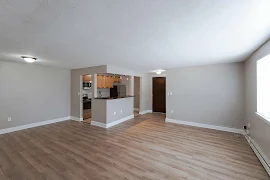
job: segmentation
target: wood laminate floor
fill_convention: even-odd
[[[85,119],[81,122],[91,124],[92,118],[87,118],[89,119]]]
[[[169,179],[182,180],[235,180],[269,180],[269,177],[243,136],[236,137],[231,133],[179,125],[164,122],[165,115],[155,114],[146,114],[125,122],[109,129],[104,129],[87,124],[74,121],[67,121],[34,128],[7,134],[0,135],[0,180],[10,179],[15,180],[35,180],[44,179],[61,180],[66,179],[77,180],[112,179],[116,180],[127,179],[137,180],[142,179],[150,179],[154,180],[159,179],[165,180]]]

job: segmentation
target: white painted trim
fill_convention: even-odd
[[[142,115],[148,113],[152,113],[152,110],[147,110],[145,111],[140,111],[139,114]]]
[[[101,123],[96,121],[91,121],[91,125],[98,126],[98,127],[107,128],[105,123]]]
[[[172,119],[166,118],[165,121],[166,122],[174,123],[179,124],[185,125],[198,127],[212,129],[223,131],[237,133],[244,134],[244,130],[240,129],[226,127],[213,125],[204,124],[192,122],[185,121]]]
[[[83,120],[83,118],[80,118],[71,116],[71,120],[79,121],[82,122]]]
[[[128,120],[133,119],[134,117],[134,115],[131,115],[126,117],[115,121],[107,124],[94,121],[91,121],[91,125],[92,125],[104,128],[109,128],[116,125]]]
[[[118,120],[110,123],[109,124],[108,123],[106,127],[108,128],[116,125],[126,121],[134,118],[134,115],[129,115],[131,116],[128,116],[124,118]]]
[[[270,161],[267,157],[263,152],[257,143],[251,138],[249,137],[251,136],[245,136],[249,144],[256,155],[262,164],[266,171],[269,175],[270,177]]]
[[[26,129],[40,126],[50,124],[59,122],[68,120],[72,119],[71,118],[69,115],[68,117],[58,118],[56,119],[43,121],[35,123],[28,124],[14,127],[3,129],[0,130],[0,135],[3,134],[17,131]]]
[[[261,119],[265,121],[266,123],[270,125],[270,119],[267,117],[258,112],[254,113]]]
[[[134,108],[134,111],[140,111],[140,109],[138,108]]]

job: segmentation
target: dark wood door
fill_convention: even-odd
[[[153,80],[153,88],[152,86],[153,92],[153,112],[161,112],[166,113],[166,77],[154,77]]]

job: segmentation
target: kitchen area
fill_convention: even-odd
[[[92,102],[91,104],[92,98],[92,79],[91,75],[84,75],[83,78],[83,86],[82,90],[83,104],[83,122],[88,123],[90,124],[91,122],[92,113],[91,110]]]
[[[92,102],[97,99],[102,100],[110,100],[114,99],[132,97],[127,95],[131,88],[130,78],[132,77],[124,75],[108,74],[95,74],[94,77],[90,75],[83,75],[83,85],[82,89],[83,107],[83,122],[91,124],[91,122],[93,117],[92,109],[93,111]],[[93,86],[93,78],[96,78],[95,79],[95,86]],[[93,92],[93,89],[92,88],[96,88]],[[93,93],[94,92],[96,92],[94,96]],[[97,111],[101,111],[98,108]]]

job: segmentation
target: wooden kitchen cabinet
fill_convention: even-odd
[[[97,75],[97,88],[105,88],[105,76],[103,75]]]
[[[103,75],[97,75],[97,88],[113,88],[113,83],[116,82],[120,82],[120,76],[116,77],[118,76],[111,76],[105,75],[107,76]]]
[[[121,83],[119,82],[121,82],[120,77],[121,76],[114,76],[113,78],[113,82]]]
[[[105,82],[106,84],[106,88],[112,88],[113,86],[113,77],[111,76],[106,76]]]
[[[109,80],[108,77],[110,76],[105,76],[105,88],[109,88]]]
[[[100,88],[100,82],[101,78],[100,80],[100,75],[97,75],[97,84],[96,82],[97,88]]]
[[[91,75],[84,75],[83,78],[84,83],[86,80],[87,82],[92,81]]]

